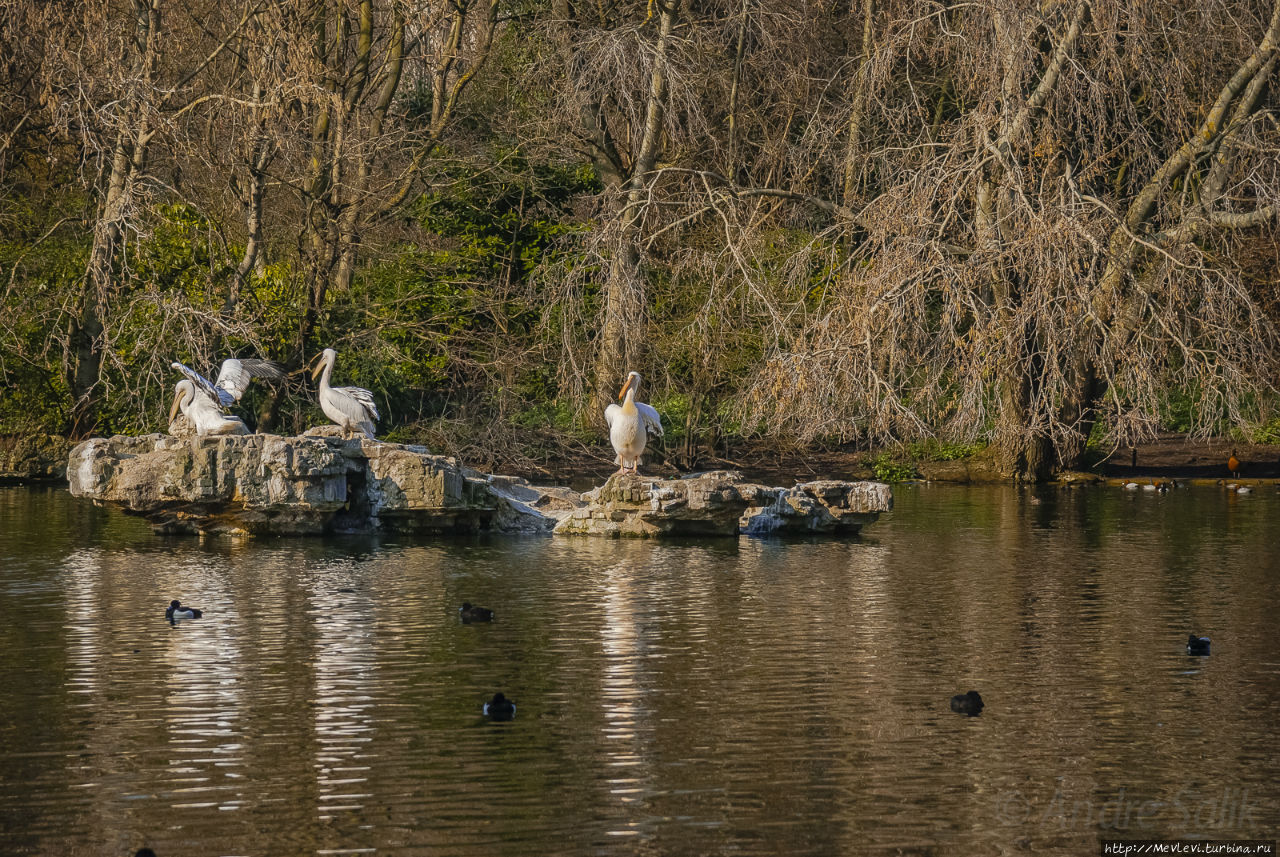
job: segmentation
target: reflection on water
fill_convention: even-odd
[[[1191,490],[1157,496],[1099,489],[1033,495],[1013,488],[900,488],[895,509],[857,541],[644,542],[531,538],[418,541],[352,539],[235,541],[155,538],[139,523],[51,491],[0,488],[0,854],[127,854],[147,843],[164,857],[179,854],[533,854],[1094,853],[1097,837],[1273,837],[1280,824],[1280,659],[1273,622],[1280,609],[1280,552],[1274,536],[1280,496]],[[500,689],[520,705],[514,722],[491,723],[480,706]],[[978,688],[988,708],[976,719],[949,712],[950,695]],[[162,611],[171,597],[205,609],[205,618],[167,624]],[[462,625],[456,610],[464,599],[496,609],[494,623]],[[1185,656],[1187,633],[1213,637],[1211,658]]]
[[[347,586],[333,591],[320,581],[309,587],[308,611],[313,617],[317,637],[312,661],[315,681],[314,728],[317,751],[316,779],[321,821],[329,822],[337,813],[361,811],[371,795],[363,790],[376,755],[371,749],[375,728],[374,698],[370,690],[379,686],[376,655],[372,642],[373,631],[368,625],[373,613],[372,598]]]
[[[608,748],[606,763],[614,775],[607,780],[610,795],[620,804],[637,804],[647,789],[649,776],[645,762],[649,745],[643,721],[647,720],[643,702],[643,685],[639,670],[649,653],[638,627],[635,581],[625,564],[616,564],[604,569],[603,620],[600,630],[603,659],[600,696],[604,719],[602,734]],[[608,836],[629,836],[637,834],[633,821],[619,829],[605,831]]]

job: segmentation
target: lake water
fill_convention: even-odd
[[[1245,497],[1206,487],[1156,495],[1101,488],[1033,493],[1010,487],[898,487],[895,508],[856,540],[647,542],[565,538],[198,540],[154,537],[143,523],[46,489],[0,488],[0,854],[129,855],[145,843],[163,857],[202,855],[533,855],[1098,854],[1098,838],[1275,838],[1280,827],[1280,498],[1270,486]],[[481,704],[499,689],[519,705],[512,723],[485,721]],[[950,712],[950,695],[977,688],[988,705],[979,718]],[[497,611],[492,625],[461,625],[456,610],[465,599]],[[171,597],[203,608],[204,618],[169,625],[162,612]],[[1190,630],[1213,637],[1211,657],[1185,655]]]

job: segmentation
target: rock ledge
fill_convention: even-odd
[[[322,430],[297,437],[262,435],[180,438],[159,434],[89,439],[70,451],[66,475],[72,494],[145,517],[158,532],[185,533],[294,534],[377,531],[551,533],[647,537],[655,536],[819,533],[852,534],[893,506],[889,487],[880,483],[827,481],[806,483],[787,490],[746,483],[737,472],[718,471],[676,480],[658,480],[616,475],[598,488],[581,495],[564,487],[536,487],[521,479],[470,470],[451,457],[430,455],[424,447],[333,437]]]
[[[64,478],[68,452],[72,444],[64,438],[51,435],[31,436],[0,436],[0,484],[12,482],[29,482],[49,480],[60,480]]]
[[[681,479],[657,480],[625,475],[611,477],[605,484],[582,495],[586,505],[574,511],[556,526],[555,533],[643,537],[691,535],[738,535],[853,534],[893,507],[889,485],[871,482],[817,481],[797,485],[790,489],[768,487],[744,481],[740,474],[732,471],[714,471]]]

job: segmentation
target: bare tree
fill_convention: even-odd
[[[1031,480],[1078,461],[1095,422],[1102,420],[1119,442],[1151,434],[1170,387],[1196,395],[1199,429],[1207,431],[1223,416],[1241,422],[1243,404],[1272,385],[1275,331],[1250,298],[1228,236],[1274,221],[1279,137],[1267,119],[1266,82],[1274,79],[1276,6],[1255,4],[1253,18],[1216,7],[1208,18],[1222,25],[1215,41],[1165,24],[1191,13],[1173,2],[1156,11],[1119,4],[1075,2],[948,9],[909,3],[878,15],[885,35],[870,63],[876,74],[868,156],[878,178],[825,233],[836,241],[814,244],[809,258],[831,272],[799,323],[785,327],[743,406],[746,417],[805,437],[866,435],[883,440],[936,434],[994,440],[1009,473]],[[816,108],[809,126],[822,135],[839,126]],[[803,150],[821,159],[816,144]]]
[[[441,139],[453,119],[461,96],[487,59],[497,27],[498,0],[444,0],[413,3],[360,1],[350,14],[343,4],[320,2],[312,4],[309,70],[313,76],[307,111],[311,117],[309,166],[304,177],[294,184],[303,209],[303,233],[300,237],[308,294],[301,321],[295,361],[308,342],[330,285],[344,290],[352,281],[363,229],[405,201],[420,166]],[[390,122],[390,112],[404,77],[406,62],[417,54],[418,74],[429,77],[432,95],[429,119],[421,130]],[[400,165],[375,175],[377,165]],[[405,158],[407,143],[417,151]]]
[[[187,164],[202,167],[207,205],[223,174],[234,176],[232,204],[217,213],[221,220],[242,219],[243,252],[228,285],[221,326],[232,325],[242,290],[266,254],[282,263],[298,305],[291,341],[274,355],[296,366],[305,360],[332,291],[346,292],[369,250],[369,237],[406,201],[452,125],[463,96],[487,60],[498,26],[498,0],[308,0],[259,2],[236,51],[216,77],[226,82],[224,96],[208,99],[189,113],[193,126],[185,136]],[[286,389],[280,388],[263,405],[259,424],[272,426]],[[224,144],[210,150],[212,138]]]
[[[93,201],[92,234],[82,285],[68,310],[64,331],[64,375],[72,400],[69,432],[76,437],[92,432],[98,425],[105,359],[111,352],[112,333],[110,318],[120,302],[123,281],[129,278],[121,256],[131,234],[146,230],[147,207],[163,184],[149,169],[154,148],[201,87],[200,74],[227,49],[231,36],[247,18],[210,14],[209,4],[160,0],[132,0],[36,9],[40,5],[11,0],[10,19],[23,16],[40,36],[44,51],[40,66],[34,69],[42,94],[43,120],[50,132],[76,144],[87,189]],[[192,26],[195,19],[205,20],[206,28]]]
[[[94,231],[78,317],[71,320],[69,330],[68,386],[73,398],[71,433],[74,438],[88,435],[97,427],[96,397],[106,343],[103,319],[115,290],[117,257],[129,217],[134,215],[138,175],[145,169],[149,145],[155,132],[153,113],[158,96],[156,84],[161,41],[161,0],[134,0],[132,7],[133,33],[119,36],[130,62],[115,100],[105,105],[90,105],[102,123],[102,132],[113,136]]]
[[[641,361],[646,300],[646,280],[642,246],[658,160],[674,141],[675,127],[668,119],[673,74],[671,57],[683,0],[652,0],[648,3],[597,5],[560,1],[553,3],[548,30],[559,52],[550,59],[550,66],[534,67],[533,75],[562,83],[551,98],[556,109],[546,117],[561,128],[544,128],[541,133],[557,137],[561,130],[568,130],[578,152],[591,160],[604,184],[608,210],[596,250],[601,256],[604,273],[598,335],[589,383],[583,384],[584,371],[573,372],[574,384],[592,389],[597,399],[607,398],[626,368]],[[686,106],[696,106],[695,99],[676,96]]]
[[[1091,435],[1129,443],[1154,431],[1173,394],[1186,398],[1200,433],[1261,418],[1277,371],[1275,320],[1257,283],[1269,275],[1258,254],[1275,250],[1280,173],[1277,78],[1280,0],[995,0],[944,5],[933,0],[628,0],[503,4],[495,0],[246,0],[227,9],[203,0],[111,0],[54,16],[32,0],[5,0],[7,33],[35,26],[49,56],[17,50],[6,64],[0,161],[50,135],[79,150],[95,226],[82,289],[46,309],[59,323],[78,432],[91,429],[104,384],[157,386],[163,372],[125,322],[149,317],[158,343],[202,353],[228,341],[299,362],[364,266],[409,233],[391,215],[458,157],[475,170],[500,147],[524,159],[591,164],[602,190],[578,203],[564,249],[520,281],[524,311],[541,313],[545,327],[526,335],[501,318],[511,280],[470,285],[484,321],[466,335],[477,356],[464,384],[511,384],[516,360],[546,358],[562,395],[593,416],[624,368],[639,368],[684,416],[686,459],[696,457],[694,436],[762,433],[779,443],[936,437],[993,442],[1009,474],[1030,480],[1078,462]],[[190,209],[192,240],[214,249],[200,289],[171,287],[134,269],[164,200]],[[266,282],[294,308],[255,312],[254,291]],[[380,349],[375,323],[363,340]]]

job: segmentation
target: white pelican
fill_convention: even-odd
[[[636,473],[647,442],[647,435],[651,433],[657,436],[664,436],[660,416],[656,410],[647,404],[635,401],[641,382],[640,375],[632,370],[618,396],[623,399],[622,404],[610,403],[605,410],[606,420],[610,427],[610,440],[617,454],[616,462],[620,465],[619,474],[627,472],[629,461],[631,473]]]
[[[170,364],[189,379],[175,385],[175,398],[170,414],[171,423],[180,408],[195,427],[198,435],[248,434],[249,430],[240,418],[227,415],[224,409],[240,400],[254,377],[284,378],[283,367],[274,361],[230,358],[223,362],[216,382],[212,382],[188,366],[176,361]]]
[[[375,422],[380,418],[371,391],[356,387],[330,387],[331,372],[336,361],[336,350],[327,347],[317,359],[312,374],[313,378],[320,377],[319,400],[322,411],[336,424],[343,429],[344,437],[349,437],[356,431],[361,431],[371,440],[375,439]]]
[[[221,407],[229,407],[240,400],[254,377],[265,377],[275,379],[283,378],[285,374],[282,365],[274,361],[248,358],[244,359],[229,358],[222,363],[216,382],[211,382],[194,370],[179,362],[173,362],[171,366],[186,375],[192,382]]]
[[[169,416],[169,422],[172,423],[180,409],[193,425],[198,436],[217,435],[231,435],[250,434],[249,429],[239,417],[227,415],[219,404],[190,380],[184,380],[176,383],[174,400]]]

